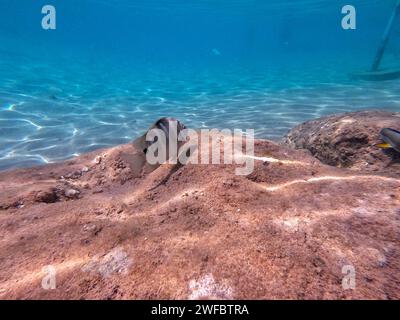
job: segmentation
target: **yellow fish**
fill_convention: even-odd
[[[396,130],[388,128],[385,128],[381,130],[380,135],[381,139],[385,142],[383,143],[377,144],[377,147],[384,149],[392,148],[398,152],[400,152],[400,132]]]

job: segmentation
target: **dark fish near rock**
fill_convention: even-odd
[[[176,137],[173,138],[177,140],[179,134],[182,130],[186,129],[186,126],[184,125],[178,120],[174,118],[166,117],[160,119],[152,125],[146,133],[140,138],[144,147],[143,150],[144,153],[147,153],[147,150],[154,142],[155,144],[156,140],[152,141],[146,141],[146,137],[147,133],[148,132],[153,129],[157,129],[162,130],[167,138],[167,151],[168,149],[170,134],[170,130],[172,125],[173,127],[176,123],[176,132],[174,132],[174,136],[176,133]],[[176,141],[177,143],[178,145],[178,141]]]
[[[381,130],[380,135],[381,139],[385,142],[377,145],[379,148],[386,149],[391,148],[397,151],[398,152],[400,152],[400,132],[396,130],[388,128],[385,128]]]
[[[148,132],[154,129],[158,129],[163,131],[167,139],[166,140],[167,159],[169,159],[168,151],[169,147],[170,131],[171,127],[175,127],[176,122],[176,132],[172,133],[173,139],[177,139],[180,132],[187,128],[179,120],[172,118],[168,117],[164,117],[155,122],[146,132],[145,134],[133,141],[133,146],[137,153],[131,154],[125,154],[121,155],[122,159],[129,164],[130,169],[135,176],[139,176],[141,172],[145,171],[148,173],[156,169],[160,165],[151,165],[147,163],[146,158],[146,154],[149,147],[157,141],[156,139],[153,141],[146,141],[146,137]],[[177,141],[178,149],[181,143]]]

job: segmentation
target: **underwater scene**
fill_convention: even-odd
[[[273,308],[282,315],[301,305],[274,303],[265,300],[400,300],[400,0],[0,0],[0,300],[126,300],[115,307],[141,319],[213,319],[219,315],[241,319],[265,319]],[[324,303],[324,313],[343,315],[344,309]],[[97,304],[91,309],[104,315],[105,309]],[[56,310],[65,315],[75,309],[69,307]],[[386,309],[370,305],[381,316]],[[13,315],[28,308],[12,308]]]
[[[15,0],[0,0],[0,170],[38,165],[68,159],[86,152],[127,142],[141,135],[151,123],[163,116],[175,117],[191,128],[227,128],[254,129],[257,138],[278,140],[294,126],[304,121],[335,113],[368,109],[400,110],[400,80],[368,81],[351,76],[356,73],[370,71],[396,0],[353,0],[351,4],[357,11],[355,25],[346,30],[341,23],[347,11],[341,12],[347,1],[317,0],[170,0],[69,0],[54,0],[50,2],[56,10],[55,29],[42,27],[42,9],[49,1]],[[400,19],[395,19],[381,63],[382,69],[400,66]]]

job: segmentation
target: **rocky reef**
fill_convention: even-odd
[[[360,112],[316,120],[297,127],[285,139],[288,145],[258,139],[255,144],[256,161],[253,173],[247,176],[235,176],[235,165],[186,165],[174,169],[169,165],[162,165],[152,172],[143,172],[138,176],[132,173],[129,157],[136,152],[131,144],[93,152],[62,163],[0,173],[0,298],[41,299],[286,299],[400,299],[400,183],[396,163],[389,166],[392,156],[372,147],[381,126],[398,127],[398,114]],[[56,285],[54,290],[43,289],[42,282],[46,274],[46,266],[51,266],[56,273]],[[354,287],[343,286],[349,265],[355,273]]]
[[[387,127],[400,130],[400,113],[380,111],[364,111],[334,115],[306,122],[292,129],[283,140],[283,144],[298,149],[305,149],[322,162],[329,165],[357,170],[383,173],[400,177],[400,154],[392,149],[383,151],[376,146],[381,141],[379,135],[381,129]]]

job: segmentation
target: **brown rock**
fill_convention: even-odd
[[[325,165],[307,153],[257,139],[255,146],[256,161],[253,173],[248,176],[235,176],[235,165],[185,165],[172,172],[170,166],[163,164],[150,173],[131,177],[122,184],[118,172],[125,172],[120,167],[121,152],[128,161],[134,151],[130,144],[82,155],[71,161],[34,168],[0,172],[0,204],[4,204],[0,221],[0,253],[5,259],[0,259],[0,287],[7,299],[171,299],[198,299],[202,297],[225,299],[400,299],[400,243],[399,236],[400,180],[377,172],[373,174]],[[60,197],[64,198],[63,190],[82,190],[80,186],[88,183],[94,191],[100,173],[103,193],[89,193],[78,201],[62,201],[46,204],[30,201],[28,195],[52,186],[59,186]],[[91,171],[71,183],[57,181],[55,177],[88,166],[98,154],[102,156],[103,171],[100,165],[89,167]],[[52,265],[57,270],[57,290],[43,290],[40,285],[44,266]],[[347,290],[341,285],[347,267],[354,268],[356,275],[356,289]],[[8,206],[23,200],[22,207]],[[118,287],[118,296],[113,294]]]
[[[381,143],[380,134],[381,129],[387,127],[400,130],[400,113],[380,111],[363,111],[357,112],[334,115],[306,122],[292,129],[283,140],[283,143],[293,148],[300,149],[307,149],[314,156],[324,163],[334,166],[372,172],[380,172],[396,176],[400,176],[400,157],[399,153],[393,150],[382,150],[375,145]]]
[[[35,201],[39,202],[50,203],[54,203],[58,201],[59,199],[58,195],[57,194],[57,189],[53,188],[48,189],[50,190],[43,190],[38,192],[35,196]]]

